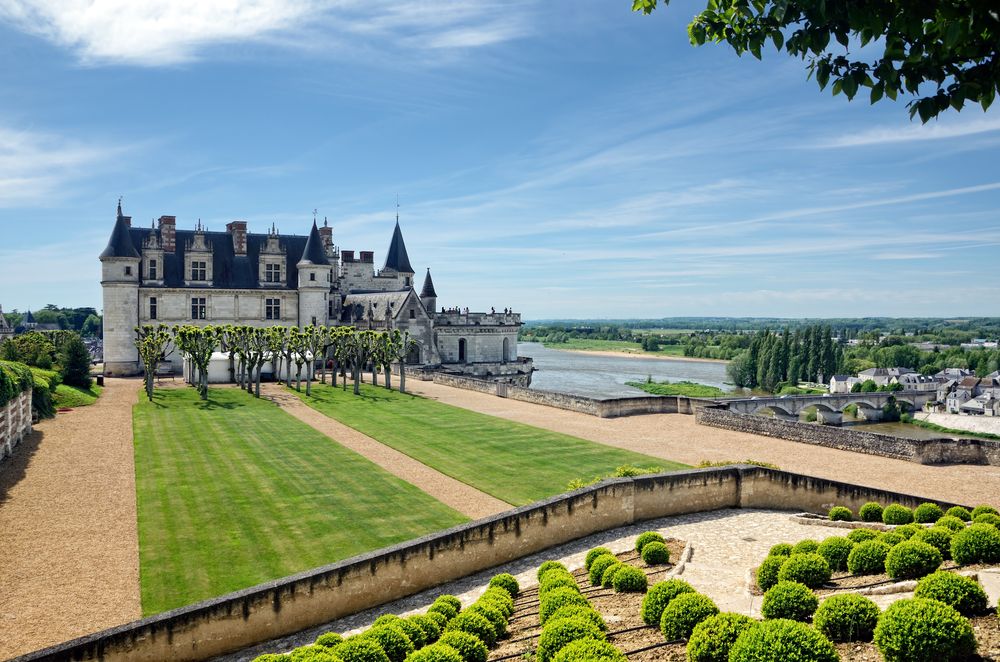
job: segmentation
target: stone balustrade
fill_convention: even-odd
[[[32,431],[32,393],[30,389],[23,392],[5,405],[0,406],[0,462],[12,455],[16,446]]]

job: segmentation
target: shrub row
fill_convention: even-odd
[[[891,525],[905,525],[911,523],[925,524],[938,523],[944,517],[952,518],[964,524],[975,521],[980,515],[989,515],[994,517],[985,519],[984,523],[994,524],[1000,522],[1000,512],[995,508],[985,504],[975,507],[972,511],[960,506],[954,506],[945,511],[938,504],[927,502],[921,504],[912,510],[899,504],[891,504],[885,507],[875,502],[868,502],[859,509],[858,516],[862,522],[880,522]],[[853,521],[854,515],[849,508],[842,506],[834,506],[828,513],[828,518],[832,521]]]
[[[570,662],[589,659],[616,662],[626,662],[625,656],[605,640],[606,625],[603,619],[582,594],[575,580],[565,567],[550,564],[544,573],[540,572],[539,604],[539,619],[542,627],[537,646],[537,662]],[[608,570],[615,568],[615,564],[621,565],[607,548],[597,548],[588,553],[585,563],[590,571],[606,564],[605,558],[615,562],[607,565]],[[645,585],[645,574],[639,569],[625,566],[620,570],[631,569],[640,574]],[[599,570],[590,575],[592,583],[598,572],[603,576],[604,572]],[[623,578],[629,573],[618,572]]]

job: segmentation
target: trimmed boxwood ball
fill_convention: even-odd
[[[380,626],[383,625],[401,620],[399,616],[395,614],[383,614],[378,617],[375,620],[372,624],[372,627]]]
[[[367,637],[358,636],[349,638],[332,650],[335,656],[344,662],[389,662],[389,658],[376,640]]]
[[[392,623],[370,629],[361,635],[372,639],[380,645],[391,662],[403,662],[409,653],[413,652],[414,646],[411,640],[397,624]]]
[[[828,597],[820,604],[813,617],[814,627],[822,634],[832,641],[837,642],[871,641],[880,613],[878,606],[870,599],[862,595],[846,593]]]
[[[792,554],[780,568],[778,575],[779,581],[793,581],[801,583],[810,588],[817,588],[830,580],[831,574],[830,564],[824,558],[815,552],[806,554]]]
[[[467,632],[477,637],[485,643],[488,647],[492,648],[496,642],[495,632],[493,627],[489,620],[480,613],[460,612],[446,627],[446,632],[453,631]]]
[[[719,609],[711,599],[704,595],[697,593],[683,593],[670,601],[663,611],[660,621],[660,629],[667,641],[674,641],[689,638],[695,626],[707,618],[719,613]]]
[[[829,510],[828,516],[831,521],[849,521],[853,520],[853,514],[849,508],[842,506],[835,506]]]
[[[885,610],[880,618],[874,633],[874,643],[887,662],[941,662],[964,659],[975,651],[976,645],[971,624],[955,609],[939,601],[921,598],[897,600]]]
[[[462,607],[461,602],[456,596],[448,594],[444,594],[439,596],[435,599],[434,604],[440,604],[442,603],[447,604],[453,607],[456,613],[460,612]]]
[[[552,662],[627,662],[626,656],[619,650],[608,642],[590,638],[576,640],[566,645],[552,658]]]
[[[659,625],[663,611],[674,598],[685,593],[694,593],[695,589],[685,581],[678,579],[671,579],[654,584],[648,590],[643,600],[641,611],[642,621],[648,625]]]
[[[601,586],[605,588],[612,588],[613,586],[614,578],[620,569],[626,566],[620,562],[615,564],[608,566],[602,575],[601,582]]]
[[[623,565],[615,574],[613,580],[613,587],[616,593],[644,593],[647,589],[648,582],[646,575],[641,569],[628,565]]]
[[[573,604],[589,606],[587,599],[578,592],[565,588],[554,589],[541,600],[539,610],[539,619],[541,624],[544,625],[550,616],[556,612],[559,608]]]
[[[763,591],[767,591],[778,582],[778,575],[782,566],[789,557],[779,556],[772,556],[764,559],[756,572],[756,582],[758,587]]]
[[[646,544],[650,542],[656,542],[665,543],[665,538],[660,533],[653,531],[648,531],[643,533],[642,533],[636,538],[635,547],[637,552],[641,553]]]
[[[953,506],[944,513],[945,515],[955,517],[965,522],[970,522],[973,518],[969,510],[960,506]]]
[[[507,591],[512,598],[517,597],[519,590],[519,585],[517,579],[512,575],[508,573],[502,573],[491,578],[489,585],[491,587],[498,587]]]
[[[986,513],[996,515],[1000,515],[1000,513],[995,507],[985,504],[980,504],[973,508],[970,514],[973,520],[978,516]]]
[[[458,631],[448,631],[443,634],[438,643],[442,645],[450,646],[458,652],[464,662],[486,662],[488,657],[489,652],[487,647],[483,641],[474,635],[466,632]]]
[[[585,557],[585,561],[584,566],[588,571],[593,561],[600,556],[607,554],[614,555],[610,549],[606,547],[595,547],[588,551]]]
[[[808,622],[818,607],[818,597],[807,587],[801,583],[789,581],[780,581],[765,593],[761,605],[761,613],[765,619],[778,619],[783,618],[800,621]]]
[[[938,549],[927,543],[912,540],[900,543],[891,549],[886,557],[885,568],[888,575],[894,579],[913,579],[923,577],[937,570],[943,561],[943,557]]]
[[[568,573],[564,573],[554,570],[547,573],[539,585],[539,597],[543,596],[550,591],[558,588],[565,587],[578,590],[579,587],[575,579]]]
[[[252,662],[287,662],[291,659],[288,655],[267,653],[259,656],[253,659]],[[337,660],[339,659],[333,656],[332,660]]]
[[[662,565],[670,563],[670,554],[667,546],[663,543],[653,541],[645,545],[641,553],[641,557],[644,562],[649,565]]]
[[[588,572],[590,583],[595,586],[601,585],[601,579],[605,570],[611,565],[619,563],[618,559],[613,555],[607,554],[599,557],[593,560]]]
[[[287,655],[279,657],[280,660],[287,660],[291,662],[342,662],[331,649],[313,644],[296,648]]]
[[[451,646],[438,643],[420,649],[407,658],[408,662],[463,662],[463,658],[459,652]]]
[[[435,613],[441,613],[449,622],[457,613],[451,604],[440,602],[436,602],[429,607],[427,612],[428,614]]]
[[[869,540],[857,544],[852,550],[848,557],[848,571],[853,575],[879,574],[885,571],[885,559],[891,549],[889,545],[877,540]]]
[[[406,619],[398,619],[391,623],[398,627],[409,637],[415,648],[419,649],[429,643],[427,636],[423,628],[411,621]]]
[[[943,510],[935,503],[926,502],[919,505],[913,512],[914,521],[918,523],[930,523],[935,522],[945,514]]]
[[[947,515],[938,519],[935,524],[949,529],[956,532],[960,531],[966,528],[966,523],[957,517]]]
[[[985,524],[1000,528],[1000,516],[989,513],[983,513],[973,518],[973,523],[980,524]]]
[[[879,534],[880,535],[876,539],[892,547],[906,541],[905,537],[893,531],[887,531]]]
[[[791,555],[793,546],[788,543],[779,543],[772,546],[769,551],[768,556],[782,556],[786,557]]]
[[[832,643],[816,630],[803,623],[786,619],[776,619],[762,622],[750,627],[739,636],[731,648],[729,662],[839,662],[839,657]]]
[[[901,536],[905,539],[909,539],[914,535],[925,528],[919,524],[915,523],[909,524],[896,527],[891,531]]]
[[[937,600],[951,606],[964,616],[974,616],[986,612],[988,608],[988,598],[982,587],[973,579],[951,572],[939,571],[925,577],[918,582],[914,594],[915,598],[925,598]]]
[[[435,620],[423,614],[410,615],[407,619],[417,625],[425,632],[427,643],[434,643],[440,636],[441,632],[441,628]]]
[[[316,639],[314,643],[328,648],[333,648],[344,640],[340,634],[333,632],[329,632],[321,635]]]
[[[438,627],[442,629],[446,626],[449,619],[443,614],[438,611],[432,611],[428,610],[425,614],[427,617],[433,619],[437,623]]]
[[[934,526],[923,530],[914,535],[910,540],[924,542],[933,546],[940,551],[944,559],[948,559],[951,557],[950,546],[951,539],[953,534],[951,530],[944,527]]]
[[[501,611],[494,606],[488,603],[477,602],[469,607],[465,612],[481,614],[489,621],[494,630],[497,640],[506,633],[507,625],[507,620]]]
[[[984,524],[972,524],[967,528],[954,534],[951,540],[951,554],[954,561],[961,565],[966,565],[974,563],[991,563],[1000,562],[1000,532],[994,527]]]
[[[728,662],[730,649],[740,635],[745,631],[756,624],[755,620],[745,615],[727,612],[710,616],[695,626],[689,638],[686,650],[688,662]]]
[[[506,590],[498,588],[490,588],[476,601],[479,603],[489,603],[497,607],[503,613],[505,617],[510,617],[513,613],[515,609],[514,600]]]
[[[883,509],[881,505],[875,502],[868,502],[859,509],[859,517],[862,521],[869,522],[882,522]]]
[[[818,548],[819,543],[817,541],[810,539],[804,539],[795,544],[792,549],[792,554],[799,554],[814,553]]]
[[[833,536],[822,541],[817,549],[817,553],[824,557],[833,571],[845,571],[847,568],[847,559],[851,550],[855,544],[846,537]]]
[[[856,544],[870,540],[876,539],[880,533],[871,529],[859,528],[860,529],[855,529],[848,533],[846,537]]]
[[[564,618],[581,618],[585,620],[589,620],[603,632],[607,630],[607,626],[602,616],[592,606],[574,605],[568,605],[559,609],[551,615],[548,622],[551,623]]]
[[[537,570],[537,578],[540,582],[545,574],[551,570],[556,569],[568,572],[568,570],[564,564],[560,562],[552,560],[549,560],[542,563]]]
[[[591,639],[602,640],[605,636],[603,632],[587,619],[561,619],[543,628],[537,644],[537,662],[548,662],[568,644],[579,639]]]
[[[899,504],[889,504],[883,511],[882,516],[883,523],[891,525],[903,525],[913,522],[913,514],[910,509]]]

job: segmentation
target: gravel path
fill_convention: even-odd
[[[141,617],[132,428],[132,405],[137,401],[139,381],[109,379],[97,403],[58,415],[35,426],[35,431],[16,451],[12,459],[0,465],[0,650],[0,660]]]
[[[678,414],[658,414],[605,419],[561,409],[508,399],[428,382],[409,380],[407,386],[409,391],[450,404],[654,456],[694,465],[705,459],[714,461],[751,459],[773,463],[785,470],[826,478],[968,504],[1000,503],[1000,466],[930,466],[876,456],[815,446],[779,439],[697,425],[694,416]]]
[[[440,472],[310,407],[281,384],[262,384],[261,393],[288,413],[340,444],[360,454],[404,481],[408,482],[457,511],[471,518],[476,519],[512,509],[514,506]]]

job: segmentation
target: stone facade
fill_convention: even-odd
[[[115,226],[106,249],[101,255],[104,305],[104,350],[105,374],[130,376],[143,370],[133,343],[135,327],[147,324],[244,325],[261,327],[275,325],[351,325],[361,329],[406,331],[417,344],[406,362],[416,366],[528,385],[532,370],[531,360],[517,357],[517,334],[522,322],[519,313],[474,313],[458,309],[436,311],[437,295],[428,270],[419,296],[397,218],[384,266],[376,271],[373,252],[342,250],[333,242],[333,229],[325,222],[321,228],[314,222],[309,236],[281,235],[273,226],[267,234],[248,233],[246,221],[232,221],[223,232],[210,232],[199,223],[194,230],[178,230],[174,216],[162,216],[153,228],[134,228],[119,206]],[[175,351],[169,358],[178,374],[182,369],[182,359]]]

